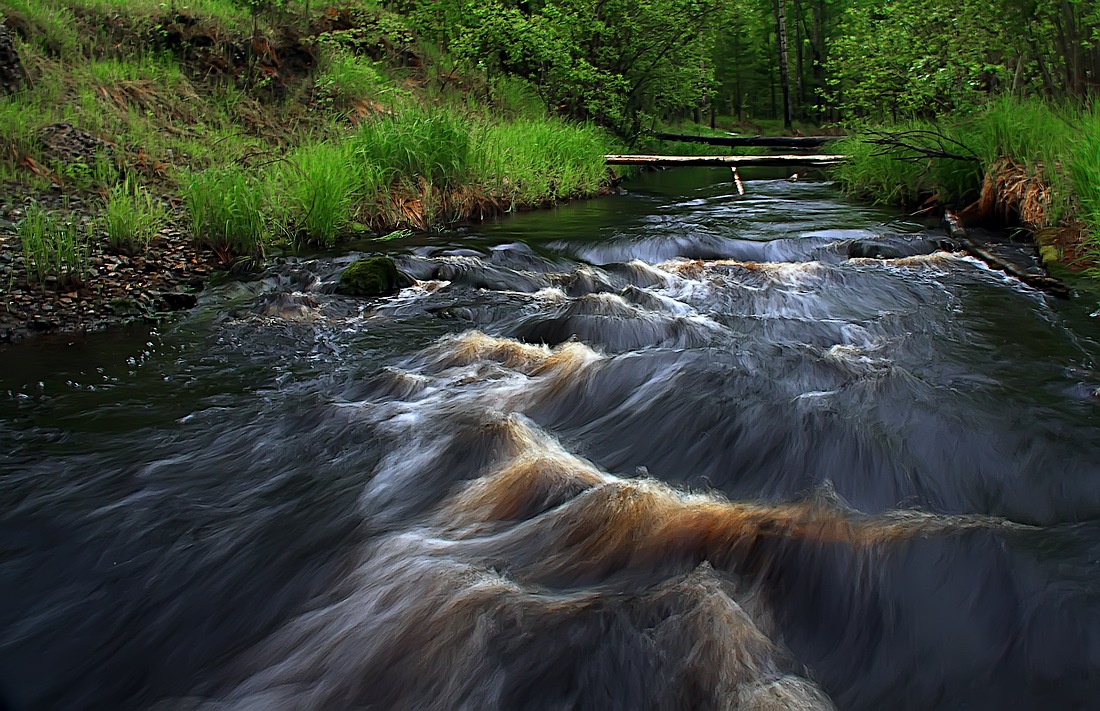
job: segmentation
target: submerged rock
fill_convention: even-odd
[[[292,294],[284,292],[276,292],[263,296],[253,311],[262,316],[291,321],[309,320],[315,316],[319,305],[316,299],[308,295],[302,294]]]
[[[376,256],[356,260],[344,270],[340,277],[335,293],[351,296],[374,296],[389,295],[395,293],[403,287],[411,285],[413,280],[400,272],[391,258],[382,256]]]
[[[884,234],[872,239],[861,239],[850,242],[847,249],[848,257],[853,258],[895,259],[927,254],[942,250],[953,251],[957,248],[951,240],[939,239],[931,239],[924,235],[906,235]]]

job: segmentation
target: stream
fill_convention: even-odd
[[[619,195],[383,245],[418,283],[389,299],[352,299],[331,293],[352,254],[286,259],[256,280],[209,287],[193,314],[172,324],[0,346],[0,709],[138,709],[204,711],[259,709],[1095,709],[1100,679],[1100,330],[1095,296],[1058,302],[945,247],[943,231],[893,221],[894,213],[846,200],[831,185],[747,172],[747,195],[738,197],[724,169],[685,169],[639,176]]]

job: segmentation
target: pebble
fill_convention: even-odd
[[[202,289],[204,278],[216,270],[216,258],[212,253],[199,251],[187,233],[171,226],[163,230],[148,254],[132,257],[112,253],[104,241],[93,245],[85,283],[76,289],[69,279],[58,292],[58,277],[50,275],[43,285],[28,279],[27,264],[18,241],[14,236],[15,225],[24,215],[21,206],[33,199],[48,210],[64,210],[66,202],[70,210],[78,213],[74,219],[86,221],[92,218],[87,206],[96,202],[49,191],[32,192],[30,188],[14,188],[24,193],[6,196],[0,206],[0,272],[4,275],[0,285],[5,303],[0,309],[0,342],[17,341],[37,333],[54,331],[73,332],[93,330],[138,319],[148,320],[157,308],[189,308],[195,301],[194,293]],[[116,309],[110,306],[120,301],[130,301],[130,308]]]

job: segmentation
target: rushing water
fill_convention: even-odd
[[[908,709],[1095,708],[1100,690],[1100,462],[1096,300],[1059,303],[957,255],[936,251],[937,234],[908,237],[913,257],[849,259],[853,244],[879,244],[889,215],[845,202],[827,185],[758,180],[738,199],[720,170],[649,175],[626,194],[393,246],[402,267],[421,281],[390,300],[354,300],[330,294],[346,257],[283,264],[260,281],[211,289],[195,315],[168,329],[34,342],[0,351],[0,704],[13,709],[695,709]]]

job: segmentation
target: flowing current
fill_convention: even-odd
[[[336,297],[331,291],[349,256],[289,261],[255,281],[211,288],[194,314],[166,329],[36,341],[0,350],[0,707],[15,709],[139,709],[205,711],[253,709],[1094,709],[1100,686],[1100,380],[1095,297],[1058,303],[970,259],[942,250],[943,234],[884,223],[891,215],[844,201],[828,184],[756,179],[739,198],[720,171],[697,170],[641,177],[626,194],[390,245],[400,267],[419,281],[392,299]]]

